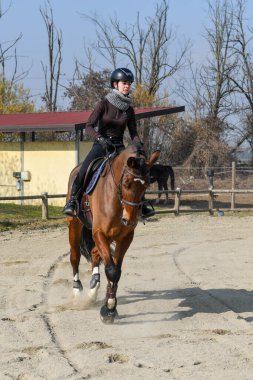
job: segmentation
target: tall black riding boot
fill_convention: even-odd
[[[78,213],[79,203],[77,196],[71,195],[69,200],[66,204],[63,209],[63,213],[66,215],[74,217],[76,217]]]
[[[147,204],[148,202],[151,206],[150,202],[146,201],[144,200],[146,199],[142,199],[146,202],[144,204],[143,202],[141,213],[142,211],[142,216],[140,216],[144,219],[151,217],[155,215],[155,211],[153,207],[152,208],[147,206]]]
[[[72,188],[70,198],[66,204],[63,209],[63,213],[66,215],[70,216],[75,217],[78,215],[79,209],[79,205],[80,197],[82,193],[82,187],[81,187],[77,176],[72,186]]]

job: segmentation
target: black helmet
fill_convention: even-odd
[[[125,68],[118,68],[112,72],[110,82],[111,80],[111,87],[113,87],[113,82],[124,81],[128,81],[132,83],[134,82],[134,76],[132,72],[129,69]]]

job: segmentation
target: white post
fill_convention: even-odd
[[[234,160],[232,163],[232,180],[231,189],[232,191],[235,190],[236,178],[236,166]],[[235,194],[233,191],[231,194],[231,210],[234,210],[235,208]]]

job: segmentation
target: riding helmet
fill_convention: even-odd
[[[128,81],[132,83],[134,82],[134,76],[132,72],[129,69],[125,68],[118,68],[112,72],[110,82],[111,82],[111,86],[113,89],[113,82],[124,81]]]

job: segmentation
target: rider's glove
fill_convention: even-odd
[[[131,144],[136,147],[139,153],[143,155],[143,156],[147,158],[146,153],[144,149],[144,144],[140,141],[135,141]]]
[[[140,141],[134,141],[132,144],[138,149],[144,149],[144,144]]]
[[[98,137],[97,140],[100,143],[104,150],[106,150],[111,146],[113,145],[110,140],[109,138],[105,138],[101,136],[102,137]]]

